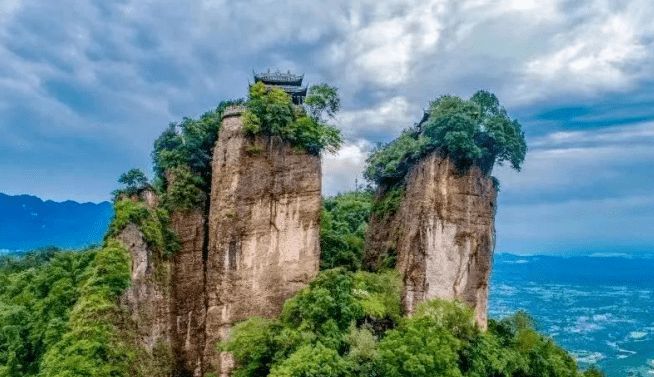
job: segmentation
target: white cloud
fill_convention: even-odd
[[[74,156],[76,150],[112,144],[118,151],[107,148],[95,158],[125,167],[146,165],[154,136],[170,121],[199,114],[215,105],[221,99],[244,95],[251,69],[280,68],[305,72],[308,82],[328,81],[340,87],[345,108],[337,120],[349,142],[339,156],[325,158],[325,188],[338,191],[360,173],[366,145],[395,138],[401,130],[417,121],[429,100],[444,93],[468,95],[482,87],[497,92],[504,104],[537,108],[547,101],[583,102],[589,95],[601,96],[607,91],[636,87],[654,76],[651,66],[654,8],[648,0],[632,0],[613,4],[600,0],[583,2],[523,0],[502,1],[482,0],[461,1],[447,0],[334,1],[328,4],[293,0],[283,2],[251,1],[152,2],[131,0],[120,2],[50,2],[0,0],[0,129],[7,135],[0,140],[0,150],[20,149],[22,153],[2,158],[29,159],[42,174],[61,174],[46,168],[51,160],[64,160],[71,167],[86,155]],[[575,150],[581,137],[586,144],[599,143],[591,134],[556,134],[534,141],[525,172],[518,177],[542,182],[546,174],[558,176],[553,166],[565,162],[563,157],[590,161],[601,149]],[[106,195],[114,184],[113,177],[103,185],[108,189],[96,195]],[[35,151],[49,149],[39,160]],[[55,91],[52,85],[58,84],[66,90]],[[544,152],[557,148],[568,152]],[[18,174],[7,180],[21,181]],[[79,183],[89,178],[79,174]],[[529,175],[530,169],[543,175]],[[619,135],[603,134],[604,139]]]
[[[525,102],[562,93],[575,93],[587,96],[597,95],[605,91],[622,91],[633,87],[644,73],[652,78],[652,72],[644,72],[638,67],[651,64],[654,57],[651,52],[651,38],[653,30],[651,20],[654,15],[654,8],[642,1],[624,2],[623,6],[616,9],[598,1],[589,6],[580,22],[563,29],[550,38],[551,49],[525,62],[523,80],[516,90]]]
[[[345,144],[336,155],[327,155],[323,157],[323,194],[329,196],[342,192],[350,191],[355,189],[355,184],[361,185],[365,184],[361,174],[364,167],[367,151],[371,148],[364,140],[357,143]]]
[[[550,203],[571,198],[582,199],[613,197],[629,195],[641,195],[654,189],[654,170],[650,165],[654,158],[654,121],[635,125],[610,127],[585,131],[557,132],[537,138],[529,142],[530,149],[521,172],[517,174],[506,167],[497,169],[496,174],[501,181],[502,193],[517,201]]]
[[[333,65],[343,67],[349,80],[360,81],[360,86],[369,83],[385,87],[391,87],[403,84],[411,76],[413,67],[417,60],[435,52],[440,39],[443,26],[442,19],[446,14],[447,1],[408,1],[376,2],[362,6],[354,6],[349,19],[349,24],[341,31],[341,35],[331,44],[329,54]]]
[[[553,149],[571,147],[575,148],[586,145],[591,145],[594,147],[612,145],[616,145],[625,146],[627,150],[635,146],[648,146],[654,143],[654,122],[645,122],[645,123],[623,126],[606,127],[600,130],[559,131],[548,134],[531,141],[529,145],[530,149]]]
[[[379,138],[394,138],[398,136],[401,130],[410,126],[414,122],[420,120],[421,115],[420,108],[414,104],[410,104],[405,97],[397,96],[362,109],[344,111],[339,114],[337,120],[338,125],[343,131],[345,136],[350,139],[356,139],[363,136],[368,138],[372,142],[382,141]]]

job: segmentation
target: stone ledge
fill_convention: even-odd
[[[230,106],[225,109],[222,115],[222,119],[224,119],[228,117],[239,116],[246,110],[246,107],[241,105],[232,105],[234,106]]]

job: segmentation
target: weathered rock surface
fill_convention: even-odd
[[[396,268],[401,272],[404,281],[403,304],[406,312],[411,313],[421,301],[431,298],[458,299],[474,308],[476,322],[484,329],[487,324],[488,279],[490,275],[495,239],[494,219],[496,208],[496,190],[490,177],[483,174],[479,168],[473,167],[461,175],[450,160],[434,153],[424,158],[411,169],[407,177],[405,196],[396,212],[383,218],[372,216],[366,238],[366,264],[372,268],[378,266],[385,255],[396,253],[397,259]]]
[[[205,227],[206,217],[201,209],[191,211],[173,212],[171,216],[171,227],[176,234],[180,244],[179,250],[174,254],[172,262],[171,290],[172,294],[171,307],[171,322],[172,348],[177,360],[176,370],[196,376],[203,376],[203,356],[205,333],[206,295],[204,277],[204,252],[206,240],[205,233]]]
[[[231,355],[217,352],[217,342],[227,338],[234,323],[252,316],[274,317],[280,314],[283,302],[314,278],[319,268],[319,222],[321,206],[321,175],[319,158],[295,149],[278,139],[269,137],[252,138],[244,136],[239,109],[227,110],[214,151],[211,196],[207,208],[187,211],[176,211],[171,214],[171,226],[180,243],[180,249],[171,257],[163,258],[149,249],[138,226],[130,224],[117,237],[129,250],[132,260],[132,285],[121,299],[138,329],[140,346],[153,356],[155,348],[163,345],[172,357],[171,376],[204,377],[208,372],[228,376],[232,368]],[[148,192],[149,196],[139,198],[155,209],[159,201],[153,193]]]
[[[213,164],[206,285],[207,289],[207,305],[205,362],[225,377],[232,368],[229,354],[219,355],[215,348],[217,342],[227,337],[232,324],[252,316],[274,317],[280,313],[284,301],[314,278],[319,268],[319,220],[321,205],[321,174],[319,157],[307,154],[274,137],[246,137],[243,132],[239,109],[232,109],[225,113],[219,137],[213,155]]]
[[[121,298],[121,304],[128,309],[132,322],[136,328],[138,345],[150,355],[163,350],[154,350],[158,347],[168,349],[168,354],[170,346],[169,318],[170,312],[169,275],[170,267],[169,263],[159,259],[148,246],[142,233],[136,225],[130,223],[116,237],[131,254],[131,284]]]

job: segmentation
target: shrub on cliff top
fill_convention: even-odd
[[[269,88],[260,82],[251,86],[249,90],[249,97],[246,103],[247,110],[243,116],[245,132],[251,135],[261,134],[277,136],[295,146],[303,149],[312,154],[317,155],[324,150],[335,152],[340,146],[342,142],[340,131],[336,128],[327,124],[324,119],[332,117],[340,107],[340,101],[337,94],[336,88],[323,84],[311,87],[305,103],[306,107],[298,106],[293,104],[289,95],[279,88]]]
[[[118,182],[124,186],[123,188],[115,190],[113,193],[114,198],[117,198],[122,195],[127,196],[133,196],[138,194],[142,190],[149,186],[148,180],[146,176],[140,169],[133,168],[128,171],[124,173],[119,177]]]
[[[524,160],[527,148],[520,122],[510,118],[493,93],[478,90],[468,101],[454,96],[443,96],[430,103],[426,120],[417,126],[404,131],[399,138],[385,145],[378,146],[368,158],[364,176],[369,180],[379,184],[394,184],[402,180],[414,163],[422,157],[434,151],[439,151],[453,161],[462,170],[474,165],[479,166],[487,175],[491,171],[494,165],[508,162],[512,168],[519,170]]]

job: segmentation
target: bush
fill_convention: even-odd
[[[176,236],[170,227],[170,221],[168,213],[164,208],[149,208],[144,202],[127,199],[122,199],[114,202],[114,216],[105,239],[110,239],[116,237],[127,225],[132,224],[136,225],[141,231],[148,245],[156,250],[163,256],[169,256],[175,253],[179,247],[179,243]]]
[[[368,158],[364,176],[369,180],[381,185],[393,185],[401,182],[415,162],[424,156],[435,151],[439,151],[454,162],[462,171],[476,164],[486,173],[490,173],[494,165],[509,162],[513,169],[519,170],[524,160],[527,148],[521,126],[517,121],[510,118],[495,96],[487,91],[478,91],[468,101],[454,96],[443,96],[431,102],[426,120],[416,127],[406,130],[395,140],[385,145],[378,146]]]
[[[324,85],[312,87],[307,97],[309,113],[303,107],[294,105],[289,95],[279,88],[270,88],[259,82],[250,87],[248,100],[246,104],[247,109],[243,117],[244,130],[247,134],[252,135],[262,134],[270,136],[276,136],[296,147],[304,149],[311,154],[318,155],[324,150],[335,152],[340,146],[342,142],[340,131],[334,127],[323,122],[322,114],[326,113],[331,116],[337,111],[340,105],[335,88]]]
[[[372,213],[378,217],[381,218],[394,214],[398,209],[405,195],[405,190],[404,186],[399,185],[397,186],[392,186],[385,191],[380,196],[373,204],[372,209]]]
[[[167,190],[163,195],[163,202],[166,207],[171,210],[190,210],[196,208],[202,208],[207,198],[207,193],[202,189],[204,182],[200,176],[195,174],[185,165],[181,165],[170,169],[168,172],[169,181]]]

